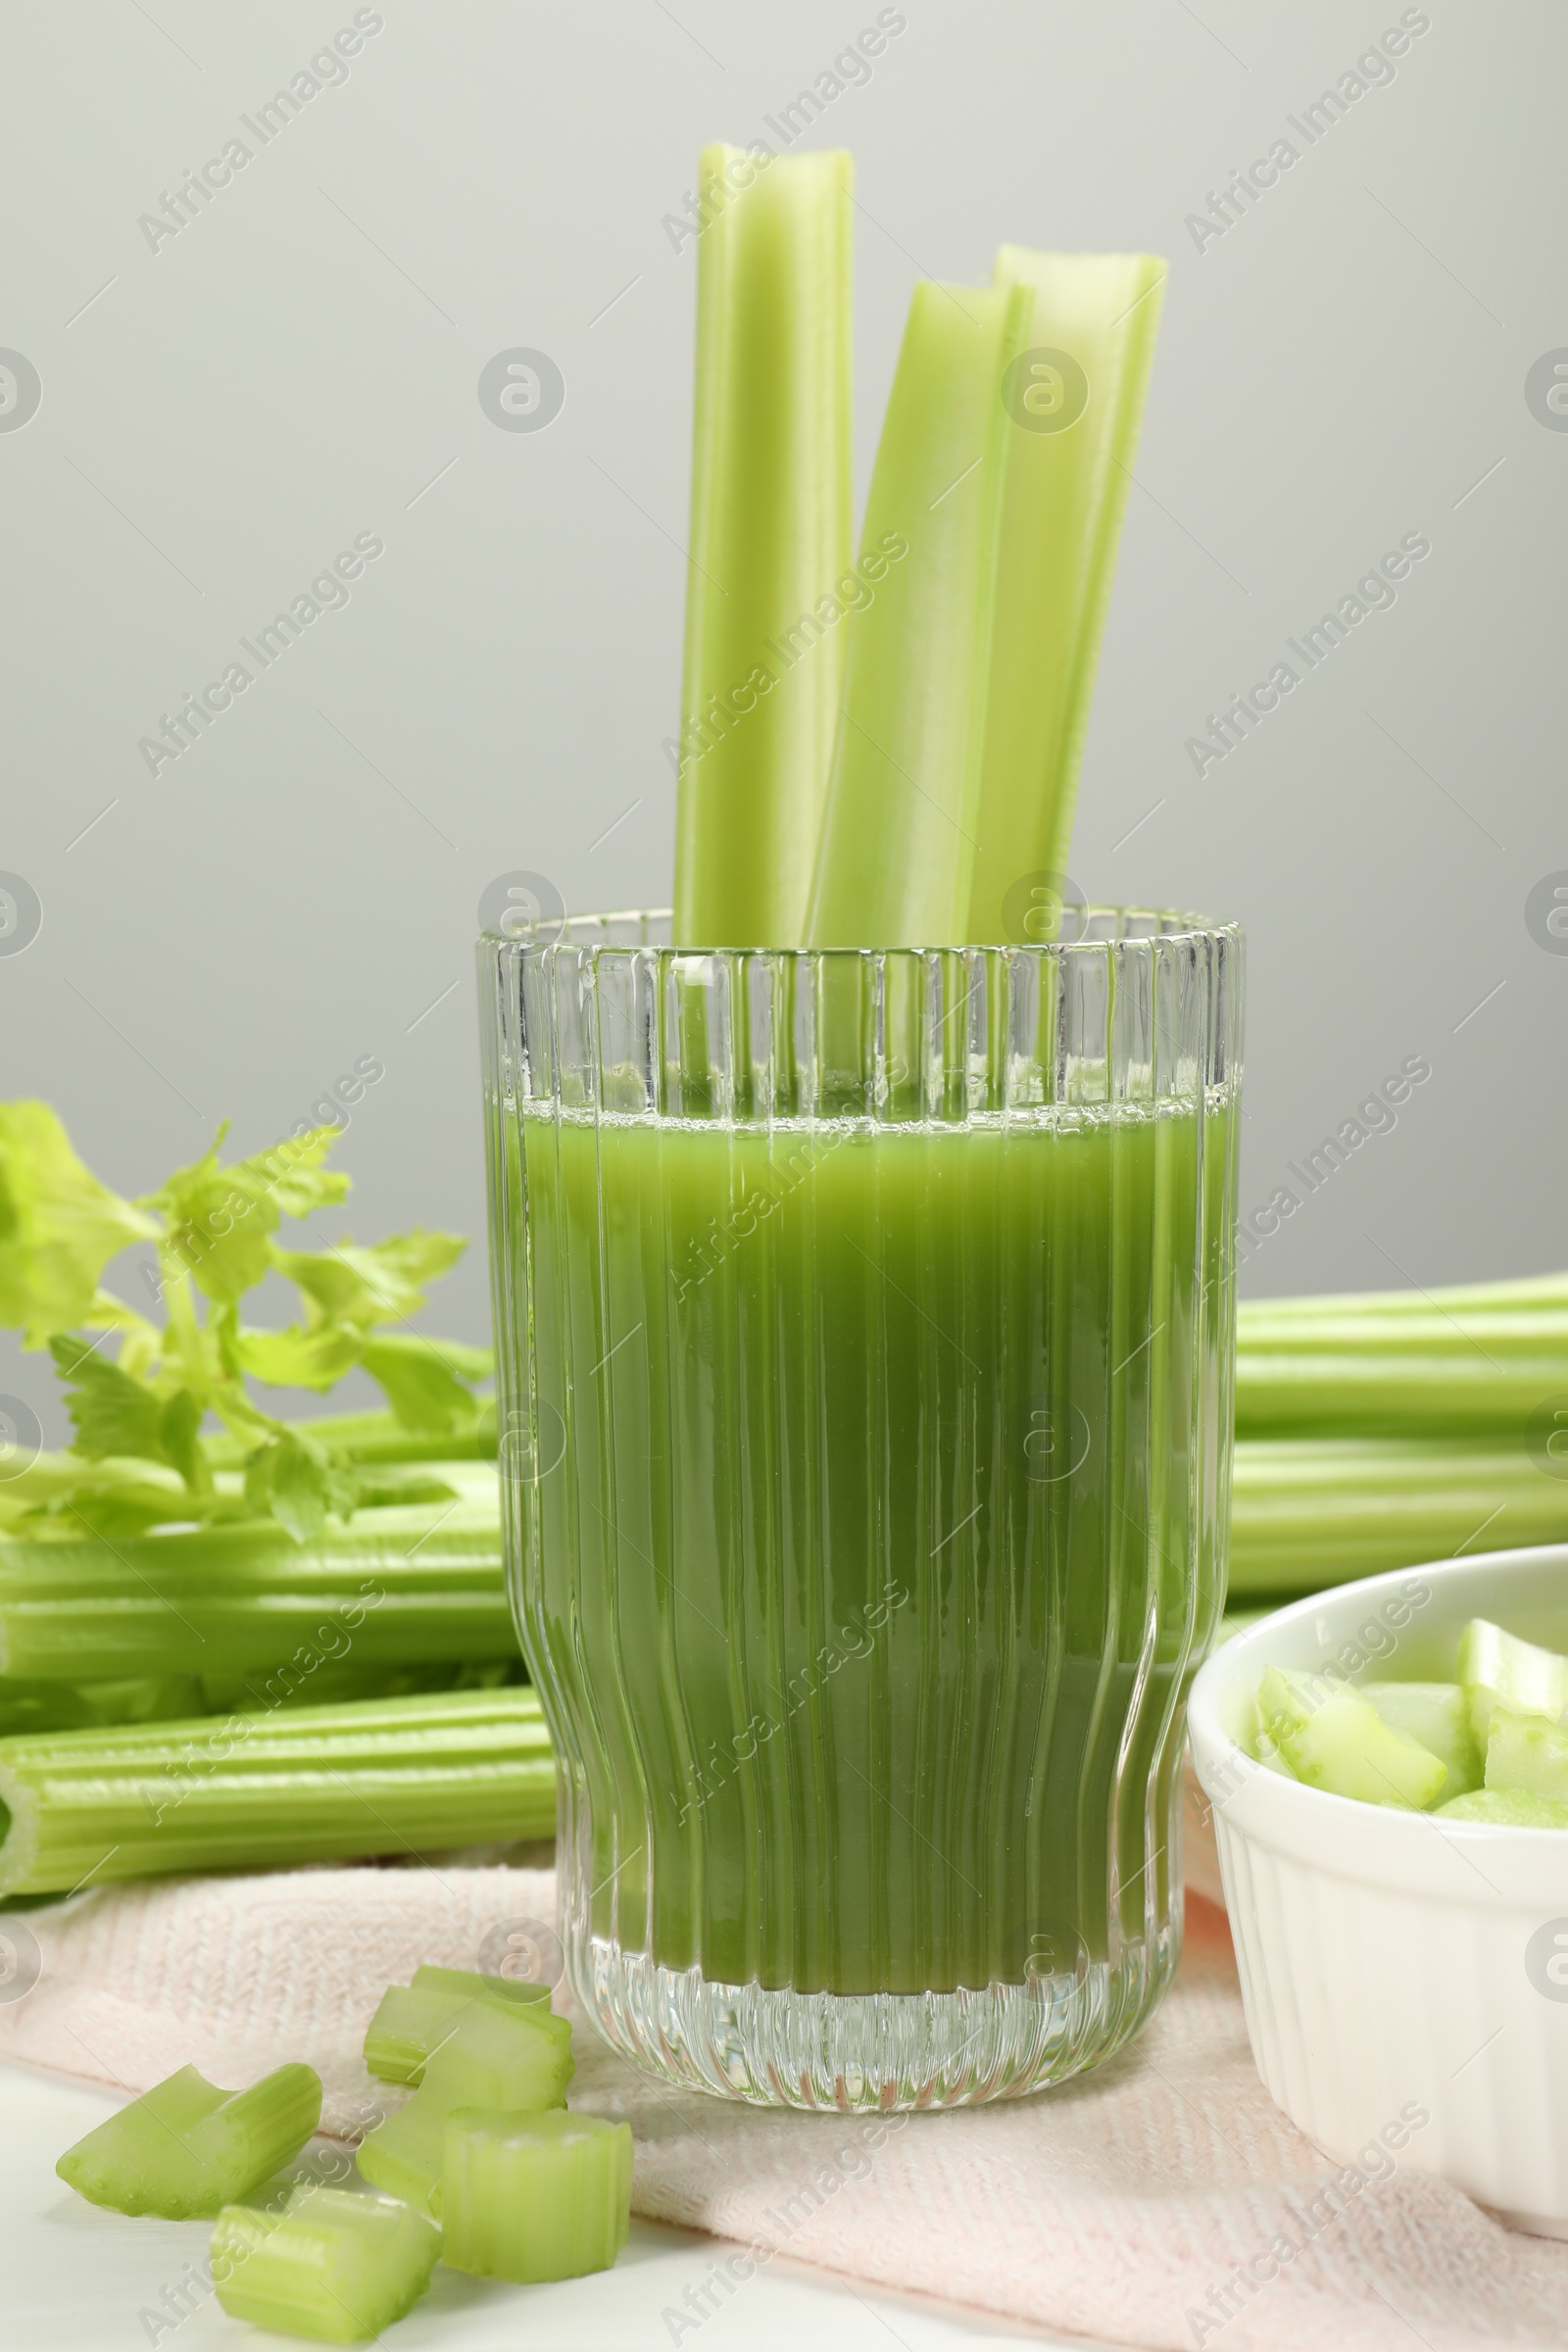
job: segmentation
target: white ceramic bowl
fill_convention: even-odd
[[[1373,1578],[1292,1604],[1230,1642],[1205,1664],[1193,1689],[1189,1719],[1194,1765],[1211,1806],[1252,2052],[1267,2089],[1300,2129],[1339,2162],[1373,2144],[1403,2165],[1448,2180],[1520,2229],[1568,2237],[1568,1833],[1465,1824],[1356,1802],[1299,1785],[1255,1763],[1237,1739],[1267,1665],[1372,1679],[1453,1680],[1460,1629],[1479,1614],[1554,1647],[1568,1644],[1568,1544],[1477,1556]]]

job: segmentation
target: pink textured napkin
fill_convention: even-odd
[[[1153,2348],[1220,2344],[1226,2352],[1449,2352],[1489,2344],[1568,2345],[1568,2246],[1507,2232],[1461,2193],[1378,2156],[1368,2172],[1334,2167],[1273,2107],[1250,2063],[1226,1923],[1215,1907],[1190,1896],[1187,1951],[1174,1990],[1138,2041],[1099,2072],[1034,2099],[950,2114],[862,2118],[765,2112],[660,2088],[579,2032],[573,2104],[629,2121],[636,2139],[634,2205],[641,2214],[710,2230],[739,2246],[714,2245],[663,2321],[679,2345],[776,2251],[896,2287],[925,2290],[1087,2337]],[[326,2128],[352,2137],[397,2097],[365,2074],[358,2045],[380,1990],[425,1961],[471,1967],[521,1937],[549,1940],[554,1883],[548,1873],[506,1868],[353,1869],[136,1884],[0,1921],[0,1932],[35,1936],[40,1970],[33,1989],[0,2008],[0,2054],[140,2090],[187,2061],[233,2088],[288,2059],[308,2059],[327,2084]]]

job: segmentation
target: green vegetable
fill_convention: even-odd
[[[996,258],[996,282],[1027,288],[1031,302],[1022,354],[1005,388],[1012,422],[997,567],[996,609],[967,929],[960,936],[979,944],[1049,939],[1055,925],[1030,926],[1054,902],[1036,896],[1021,912],[1013,901],[1028,878],[1060,877],[1065,869],[1094,679],[1155,341],[1166,264],[1148,255],[1040,253],[1004,245]]]
[[[246,2194],[299,2152],[319,2124],[321,2081],[309,2066],[293,2064],[281,2067],[249,2089],[232,2093],[215,2087],[192,2066],[185,2067],[93,2130],[62,2156],[55,2169],[61,2178],[88,2201],[130,2215],[153,2214],[173,2220],[215,2215],[227,2202]]]
[[[1032,301],[1025,288],[949,286],[926,280],[915,287],[872,477],[861,538],[860,570],[876,580],[874,599],[851,613],[841,712],[807,935],[816,947],[956,945],[967,936],[993,654],[1000,535],[1013,424],[1001,395],[1004,374],[1026,341]]]
[[[1269,1667],[1258,1689],[1257,1703],[1260,1728],[1298,1780],[1339,1795],[1420,1810],[1434,1804],[1446,1779],[1446,1766],[1415,1740],[1388,1725],[1366,1699],[1344,1686],[1323,1687],[1315,1679]]]
[[[420,1968],[412,1986],[390,1986],[383,1995],[366,2034],[364,2052],[367,2069],[381,2080],[418,2085],[431,2052],[444,2041],[456,2018],[476,1998],[550,2002],[549,1986],[451,1970]]]
[[[1498,1704],[1492,1714],[1487,1745],[1485,1783],[1489,1790],[1530,1795],[1561,1806],[1568,1805],[1568,1732],[1538,1715],[1514,1714]]]
[[[407,2314],[425,2289],[440,2250],[440,2232],[405,2205],[393,2199],[329,2188],[301,2186],[278,2215],[243,2205],[227,2205],[220,2215],[212,2238],[212,2275],[220,2303],[228,2315],[276,2331],[334,2343],[368,2340]]]
[[[359,2169],[367,2180],[440,2219],[446,2118],[459,2108],[541,2111],[563,2105],[574,2068],[570,2052],[570,2025],[538,2003],[499,2002],[483,1995],[469,2002],[449,2024],[444,2040],[426,2058],[422,2083],[408,2103],[365,2138],[358,2153]]]
[[[1438,1808],[1437,1818],[1507,1827],[1568,1829],[1568,1804],[1512,1789],[1480,1788],[1461,1795]]]
[[[85,1681],[162,1672],[218,1676],[266,1669],[296,1656],[304,1670],[284,1671],[282,1688],[296,1687],[316,1667],[351,1655],[357,1665],[515,1656],[516,1643],[504,1592],[495,1472],[474,1464],[489,1499],[361,1512],[350,1529],[329,1529],[298,1545],[274,1523],[242,1523],[120,1541],[0,1542],[0,1674],[20,1679]],[[266,1704],[275,1693],[260,1687],[251,1704]]]
[[[1441,1791],[1446,1801],[1483,1786],[1485,1760],[1472,1729],[1468,1695],[1457,1684],[1411,1682],[1375,1682],[1359,1686],[1359,1695],[1374,1706],[1384,1723],[1413,1740],[1444,1763],[1447,1776]]]
[[[579,2114],[520,2114],[460,2109],[447,2118],[441,2206],[444,2261],[457,2270],[514,2281],[542,2282],[610,2268],[628,2239],[633,2148],[629,2127]]]
[[[1489,1433],[1521,1434],[1538,1406],[1568,1388],[1568,1276],[1552,1274],[1518,1283],[1346,1298],[1247,1302],[1239,1309],[1236,1423],[1238,1434],[1413,1435],[1452,1432],[1478,1442]]]
[[[1229,1588],[1232,1599],[1285,1597],[1459,1552],[1568,1540],[1568,1483],[1544,1477],[1517,1441],[1406,1438],[1264,1439],[1240,1437],[1234,1451]]]
[[[149,1874],[200,1869],[275,1867],[315,1860],[416,1851],[549,1835],[555,1821],[555,1764],[537,1696],[523,1689],[464,1692],[0,1740],[0,1895],[52,1891]]]
[[[400,1329],[423,1305],[425,1285],[450,1267],[466,1245],[455,1235],[412,1232],[371,1247],[289,1251],[272,1239],[283,1217],[299,1218],[343,1200],[350,1181],[322,1165],[339,1130],[318,1127],[255,1156],[221,1164],[218,1145],[134,1203],[117,1199],[76,1158],[56,1114],[41,1102],[0,1103],[0,1322],[21,1328],[25,1346],[50,1348],[76,1433],[70,1458],[31,1464],[6,1483],[0,1523],[19,1533],[130,1535],[150,1525],[269,1515],[303,1543],[332,1514],[347,1519],[371,1486],[322,1434],[279,1420],[258,1403],[247,1382],[326,1389],[357,1365],[379,1381],[399,1421],[465,1451],[478,1415],[470,1388],[490,1371],[489,1353]],[[162,1327],[98,1286],[108,1260],[137,1240],[156,1244]],[[304,1319],[284,1332],[252,1328],[240,1319],[243,1295],[276,1272],[300,1290]],[[214,1416],[242,1454],[243,1481],[223,1480],[203,1427]]]
[[[759,162],[740,150],[713,145],[700,159],[704,226],[699,243],[697,381],[684,683],[678,759],[675,938],[695,946],[793,946],[801,942],[829,767],[845,648],[844,602],[865,591],[851,578],[851,158],[824,151]]]
[[[1472,1726],[1478,1741],[1487,1742],[1494,1713],[1498,1707],[1517,1715],[1538,1715],[1556,1722],[1568,1712],[1568,1658],[1516,1637],[1488,1621],[1476,1618],[1466,1626],[1459,1642],[1458,1674],[1468,1695]]]

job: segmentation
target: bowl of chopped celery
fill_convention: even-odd
[[[1550,1545],[1396,1571],[1305,1598],[1249,1627],[1211,1656],[1193,1689],[1189,1718],[1194,1765],[1210,1805],[1253,2056],[1270,2094],[1320,2146],[1347,2164],[1374,2153],[1455,2183],[1516,2228],[1568,2238],[1568,1545]]]

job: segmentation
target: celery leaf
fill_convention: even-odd
[[[74,1153],[60,1119],[46,1103],[26,1100],[0,1103],[0,1325],[22,1328],[24,1346],[35,1348],[84,1320],[91,1308],[101,1269],[122,1249],[135,1241],[156,1238],[157,1228],[140,1210],[100,1184]]]

